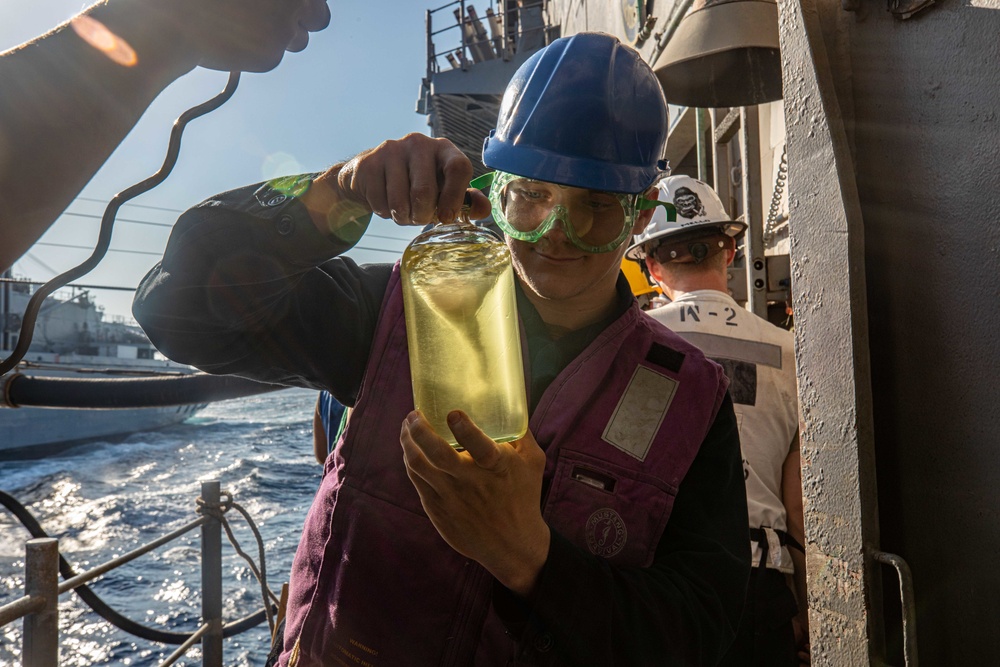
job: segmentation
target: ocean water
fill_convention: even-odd
[[[203,481],[217,479],[254,518],[264,539],[269,587],[277,594],[287,578],[306,514],[320,480],[321,468],[313,456],[311,433],[316,391],[294,389],[211,404],[188,422],[159,431],[133,434],[123,441],[89,443],[37,461],[0,461],[0,487],[24,503],[50,535],[59,538],[61,552],[78,571],[93,567],[148,542],[197,518],[195,501]],[[194,631],[200,619],[200,529],[196,530],[92,582],[94,591],[123,615],[146,625],[176,631]],[[141,640],[119,630],[95,614],[73,592],[60,596],[60,665],[157,665],[177,648]],[[247,564],[236,554],[223,533],[224,618],[228,622],[261,609],[260,586]],[[0,506],[0,606],[23,595],[24,542],[30,535]],[[225,640],[224,653],[226,666],[263,666],[271,639],[266,622],[248,632]],[[0,628],[0,665],[20,665],[21,620]],[[252,532],[235,510],[227,515],[243,550],[257,560],[257,548]],[[177,665],[200,665],[201,649],[195,645]]]

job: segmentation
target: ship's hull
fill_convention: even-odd
[[[188,405],[148,408],[103,410],[85,409],[81,410],[34,408],[0,409],[0,456],[27,448],[66,446],[99,439],[121,437],[131,433],[153,430],[181,422],[197,413],[207,404],[190,404]]]
[[[0,407],[0,457],[31,455],[93,440],[120,438],[132,433],[153,430],[184,421],[205,407],[207,403],[192,403],[180,405],[117,409],[78,409],[31,407]],[[163,360],[127,359],[73,355],[62,357],[51,354],[30,354],[28,363],[15,371],[28,376],[58,378],[115,378],[188,375],[195,369]]]

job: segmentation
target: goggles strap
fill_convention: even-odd
[[[497,174],[496,170],[484,174],[471,180],[469,186],[475,189],[482,190],[490,188]]]
[[[648,254],[661,264],[667,264],[673,262],[679,262],[699,264],[705,260],[714,256],[727,249],[732,249],[733,244],[731,238],[723,235],[662,243],[651,250]]]
[[[636,205],[637,210],[647,210],[654,209],[659,206],[662,206],[666,212],[667,220],[671,222],[676,222],[676,209],[674,205],[668,202],[648,199],[639,195]]]

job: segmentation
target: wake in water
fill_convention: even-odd
[[[195,519],[196,502],[202,481],[217,479],[252,516],[264,537],[269,586],[277,593],[287,579],[306,513],[320,481],[321,469],[313,457],[311,430],[316,391],[292,390],[212,404],[190,422],[152,433],[135,434],[122,442],[85,444],[55,456],[33,461],[0,461],[0,487],[24,503],[50,535],[60,539],[60,551],[79,572],[129,551]],[[198,627],[201,611],[199,530],[194,531],[92,582],[92,589],[119,612],[138,622],[168,630],[190,632]],[[61,665],[80,666],[110,664],[157,665],[176,649],[132,637],[99,618],[72,593],[60,598]],[[224,618],[229,622],[261,608],[260,587],[251,571],[223,537]],[[24,543],[30,536],[16,520],[0,508],[0,606],[24,594]],[[248,632],[225,641],[225,665],[261,667],[265,661],[270,640],[266,623]],[[20,663],[21,621],[0,628],[0,665]],[[257,558],[253,534],[233,511],[228,516],[243,549]],[[196,646],[177,665],[200,665],[201,653]]]

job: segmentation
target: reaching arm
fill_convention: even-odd
[[[198,65],[221,70],[267,71],[277,65],[286,49],[294,52],[305,48],[309,32],[324,28],[329,22],[329,9],[323,0],[104,0],[47,34],[0,55],[0,202],[0,271],[8,267],[37,240],[74,199],[140,118],[147,107],[169,84]]]
[[[415,134],[384,144],[314,178],[288,179],[224,193],[183,214],[176,224],[161,262],[148,273],[138,288],[132,311],[156,347],[168,357],[214,374],[233,374],[281,384],[328,389],[342,404],[353,405],[391,268],[388,264],[359,266],[347,258],[331,259],[350,249],[365,232],[373,210],[392,216],[401,224],[420,224],[453,214],[460,208],[473,167],[466,157],[450,142]],[[472,215],[484,216],[490,208],[485,196],[474,190]]]
[[[326,433],[321,414],[321,398],[318,398],[314,409],[313,422],[313,435],[314,455],[318,463],[324,464],[328,454],[328,445]]]

